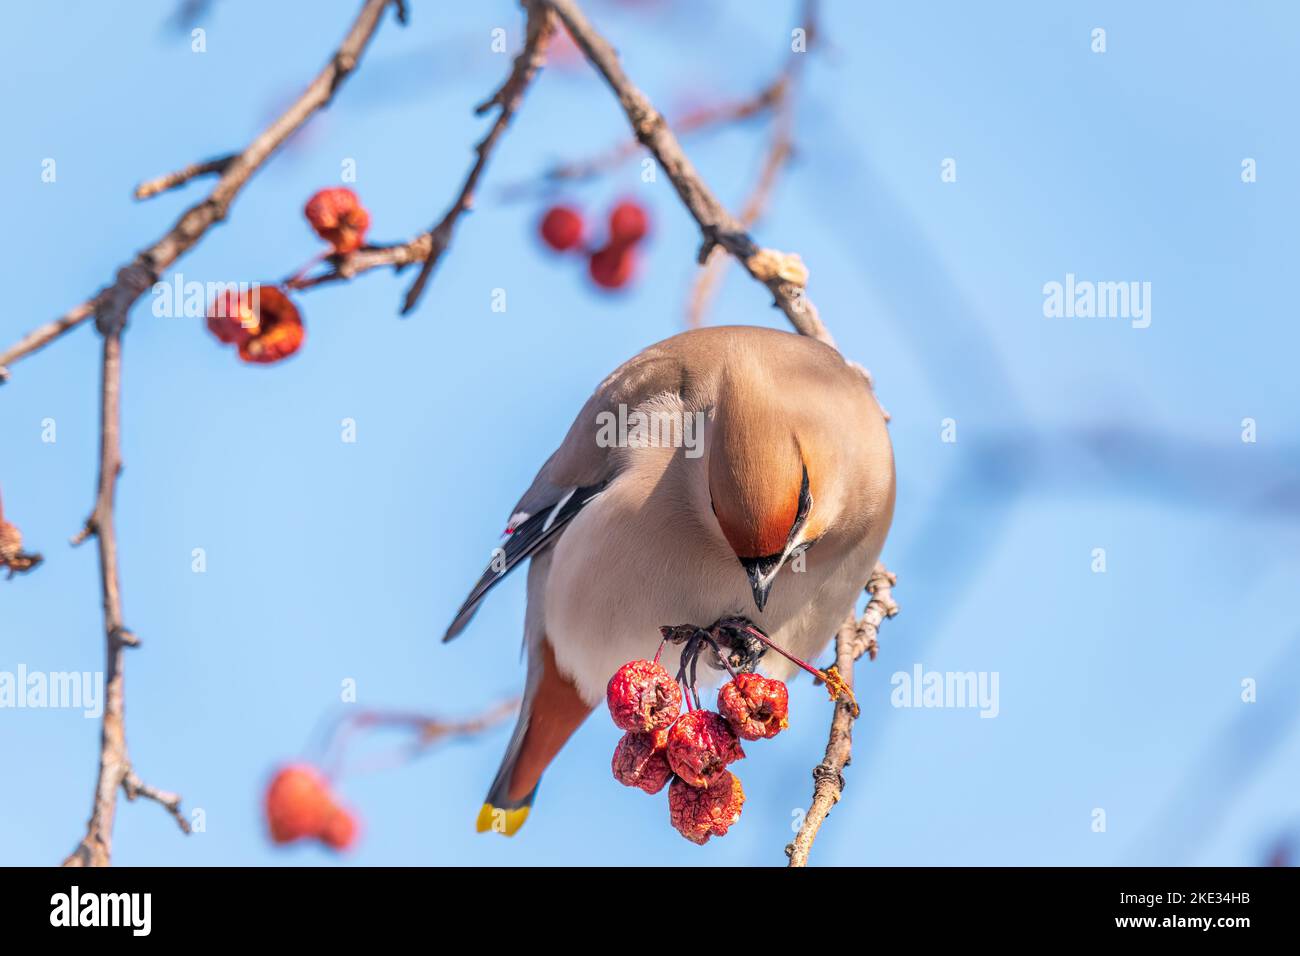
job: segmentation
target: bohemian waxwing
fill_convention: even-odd
[[[464,603],[443,640],[459,635],[491,587],[522,561],[530,558],[524,640],[528,653],[526,686],[518,722],[478,820],[478,829],[514,834],[527,817],[543,770],[603,696],[612,673],[627,661],[654,656],[663,626],[690,623],[706,627],[727,616],[748,618],[785,649],[805,661],[822,652],[857,599],[881,551],[892,516],[896,488],[892,452],[884,417],[864,378],[833,349],[807,336],[753,327],[716,327],[685,332],[645,349],[602,382],[514,509],[501,548]],[[784,680],[793,667],[777,654],[766,654],[760,670]],[[681,649],[669,644],[661,662],[675,674]]]

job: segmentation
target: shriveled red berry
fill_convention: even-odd
[[[0,518],[0,566],[6,565],[10,559],[19,555],[22,551],[23,538],[20,530],[14,525]]]
[[[555,251],[566,251],[578,247],[583,240],[584,222],[580,212],[569,206],[554,206],[548,210],[541,221],[539,229],[541,237],[546,244]]]
[[[612,290],[620,289],[628,283],[635,271],[635,254],[631,245],[612,243],[592,253],[589,263],[589,270],[592,280],[600,287]]]
[[[682,690],[659,663],[647,660],[634,660],[621,666],[611,678],[607,686],[607,702],[612,719],[617,726],[626,731],[645,732],[660,730],[669,727],[681,712]]]
[[[319,190],[309,199],[303,211],[314,231],[333,246],[335,253],[346,254],[361,248],[365,242],[365,236],[370,224],[370,216],[353,191],[345,187],[335,187]]]
[[[692,787],[679,777],[673,779],[669,787],[670,822],[687,840],[700,845],[705,843],[713,836],[724,836],[732,825],[739,821],[745,797],[739,779],[728,771],[723,771],[705,788]]]
[[[727,765],[745,756],[738,738],[725,719],[717,712],[697,710],[680,717],[671,727],[668,738],[667,755],[671,770],[692,787],[705,787],[725,771]]]
[[[742,673],[719,689],[718,709],[738,736],[750,741],[774,737],[788,726],[788,689],[782,681],[767,678],[755,673]]]
[[[320,836],[336,809],[325,782],[315,769],[305,765],[293,765],[282,768],[272,779],[265,796],[265,811],[271,837],[274,842],[282,844],[305,838]]]
[[[649,733],[629,732],[620,739],[612,758],[612,769],[615,779],[626,786],[638,788],[649,794],[656,794],[666,785],[672,775],[665,752],[667,729]]]
[[[242,289],[230,289],[219,295],[210,304],[207,319],[208,329],[223,343],[236,345],[241,359],[245,362],[267,364],[279,361],[295,353],[305,341],[305,330],[299,310],[284,291],[274,286],[255,286]]]
[[[357,822],[352,813],[342,807],[335,806],[332,811],[319,834],[321,841],[333,849],[341,851],[349,849],[355,843],[359,830]]]
[[[627,245],[641,240],[648,233],[648,216],[641,204],[631,201],[622,201],[614,207],[610,215],[610,241],[612,245]]]
[[[257,313],[254,308],[251,288],[237,288],[229,288],[215,297],[209,305],[207,313],[207,325],[210,332],[224,344],[242,345],[256,332],[258,321]]]

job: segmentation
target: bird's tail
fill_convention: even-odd
[[[476,828],[478,833],[493,832],[512,837],[527,819],[536,796],[539,784],[535,784],[521,799],[510,799],[511,782],[529,726],[529,717],[535,694],[530,680],[513,733],[504,756],[477,818]]]
[[[586,703],[571,680],[559,672],[552,649],[542,634],[537,642],[530,642],[527,684],[517,723],[499,769],[477,818],[477,832],[494,832],[512,837],[526,821],[535,799],[542,773],[572,734],[594,707]]]

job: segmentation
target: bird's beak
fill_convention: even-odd
[[[785,553],[757,558],[741,558],[740,560],[746,571],[752,590],[754,599],[759,612],[763,611],[774,579],[785,559]]]

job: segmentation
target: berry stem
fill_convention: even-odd
[[[745,623],[740,629],[759,639],[758,640],[807,672],[823,681],[827,681],[827,673],[791,654],[774,642],[765,634],[751,623]]]
[[[667,639],[666,637],[662,639],[660,644],[653,659],[653,663],[658,664],[660,663],[662,653],[667,643]],[[1,512],[0,516],[2,516]]]

